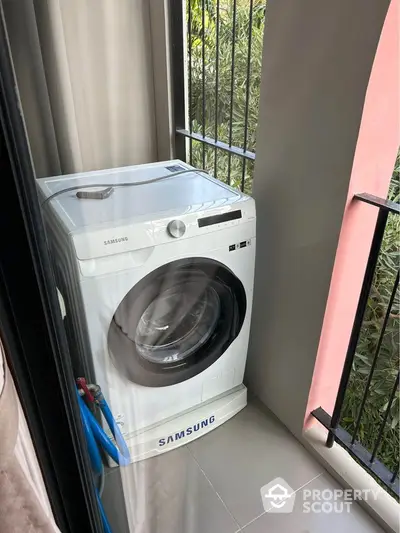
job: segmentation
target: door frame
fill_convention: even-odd
[[[82,428],[73,375],[69,359],[67,343],[57,297],[53,272],[48,251],[27,138],[19,102],[4,18],[2,16],[0,26],[0,159],[2,182],[0,201],[0,224],[2,237],[0,251],[0,333],[8,362],[28,425],[56,522],[63,533],[93,532],[102,531],[101,522]]]

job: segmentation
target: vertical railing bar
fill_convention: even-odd
[[[241,187],[241,191],[244,192],[245,183],[246,169],[246,160],[243,156],[242,174]]]
[[[235,52],[236,30],[236,0],[233,0],[233,17],[232,40],[232,51],[231,74],[231,93],[230,112],[229,135],[229,146],[232,147],[233,127],[233,115],[234,93],[234,83],[235,61]],[[228,157],[228,174],[227,179],[229,185],[231,182],[231,155],[229,152]]]
[[[390,314],[391,309],[394,301],[399,283],[399,271],[398,271],[385,315],[382,325],[380,334],[376,348],[372,364],[370,370],[365,388],[365,391],[361,403],[352,439],[351,443],[354,444],[358,433],[362,418],[365,405],[370,391],[370,387],[375,369],[376,367],[380,351]]]
[[[190,0],[184,0],[187,1],[188,17],[188,53],[189,57],[188,88],[188,101],[189,125],[189,130],[191,134],[193,130],[192,113],[192,8]],[[190,161],[190,165],[193,165],[193,141],[190,137],[189,143]]]
[[[395,480],[398,474],[399,468],[400,468],[400,464],[398,463],[397,462],[397,467],[395,469],[391,478],[390,483],[394,483]]]
[[[331,429],[336,429],[339,424],[341,412],[352,367],[354,356],[357,346],[372,283],[376,267],[385,230],[388,214],[385,210],[380,208],[372,241],[367,265],[357,307],[355,318],[347,351],[344,365],[331,421]],[[331,448],[335,439],[334,434],[330,431],[326,445]]]
[[[377,438],[371,457],[370,462],[373,463],[380,445],[382,437],[391,409],[396,392],[398,388],[399,382],[399,376],[400,372],[398,372],[389,400],[387,408],[379,430]]]
[[[246,91],[245,112],[244,139],[243,148],[243,152],[246,152],[247,148],[248,134],[248,120],[249,108],[250,86],[251,64],[252,35],[253,13],[253,0],[250,0],[249,25],[248,53],[247,58],[247,70]],[[244,159],[242,170],[242,178],[241,187],[242,191],[244,190],[246,167],[246,163]]]
[[[202,135],[204,139],[206,131],[206,123],[205,125],[206,117],[205,82],[205,40],[206,36],[205,21],[205,0],[202,0],[202,34],[203,32],[202,39]],[[203,169],[205,169],[205,143],[202,143],[202,153]]]
[[[219,82],[219,35],[220,13],[220,0],[217,0],[216,7],[217,12],[216,13],[216,72],[215,95],[215,120],[214,135],[215,141],[218,141],[218,114]],[[214,177],[217,178],[217,147],[215,147],[214,156]]]

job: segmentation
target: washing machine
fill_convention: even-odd
[[[247,395],[243,380],[248,345],[252,304],[256,239],[256,215],[254,199],[178,160],[40,179],[38,185],[56,275],[75,374],[101,386],[130,449],[132,460],[136,461],[168,451],[201,436],[222,424],[245,406]]]

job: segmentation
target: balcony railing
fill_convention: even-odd
[[[386,307],[380,306],[380,330],[377,335],[372,335],[365,325],[366,311],[377,296],[372,289],[376,290],[376,274],[380,259],[389,217],[398,217],[400,213],[400,204],[365,194],[355,196],[355,201],[362,201],[377,207],[379,211],[349,344],[332,418],[321,407],[312,412],[313,416],[329,430],[327,446],[331,447],[335,441],[343,447],[391,493],[399,498],[399,445],[398,441],[399,377],[399,300],[397,291],[399,285],[398,242],[389,253],[393,255],[395,268],[393,279],[389,279],[391,270],[384,267],[385,283],[388,287],[388,301],[380,300]],[[351,411],[348,405],[347,397],[351,386],[355,391],[355,417],[348,416]],[[361,337],[368,335],[374,338],[367,339],[369,355],[361,354],[359,349]],[[392,332],[388,348],[384,353],[383,346],[390,322]],[[375,426],[363,424],[364,419],[371,415],[371,408],[374,415]],[[362,358],[365,364],[360,368],[357,364],[357,358]],[[390,362],[384,373],[381,361]],[[390,446],[392,453],[388,460],[388,454],[383,453]],[[374,435],[368,433],[372,426],[374,430]],[[353,386],[357,378],[357,389]]]
[[[258,114],[261,70],[261,62],[266,0],[170,0],[172,50],[173,94],[176,131],[175,152],[178,157],[210,172],[216,177],[246,192],[251,193],[255,155],[255,135]]]

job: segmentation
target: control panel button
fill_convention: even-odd
[[[182,237],[185,233],[186,229],[186,227],[183,221],[179,220],[173,220],[169,222],[167,226],[167,230],[170,236],[174,238],[178,238]]]

